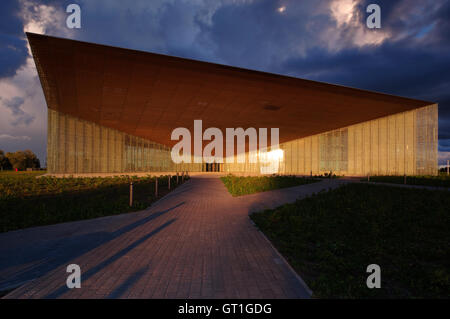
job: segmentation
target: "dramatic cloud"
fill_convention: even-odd
[[[305,50],[312,44],[321,45],[321,39],[316,36],[335,25],[334,21],[328,16],[326,1],[302,1],[285,3],[283,13],[278,10],[282,1],[261,0],[240,4],[232,3],[226,4],[217,9],[212,16],[209,24],[199,22],[202,30],[202,37],[206,39],[214,50],[214,55],[227,64],[243,67],[273,72],[277,72],[281,62],[292,56],[304,55]]]
[[[0,140],[26,140],[28,141],[32,139],[28,136],[14,136],[6,134],[0,134]]]
[[[14,126],[21,124],[29,125],[33,121],[35,117],[32,115],[28,114],[21,109],[21,107],[24,103],[24,98],[16,96],[10,100],[5,100],[3,101],[3,105],[11,111],[14,119],[12,123],[10,123]]]
[[[23,32],[28,31],[117,46],[149,51],[283,74],[416,98],[439,103],[439,146],[441,163],[450,150],[450,74],[445,71],[450,69],[450,1],[442,0],[315,0],[305,1],[283,0],[145,0],[123,1],[98,0],[94,1],[82,0],[76,1],[82,9],[82,29],[68,29],[65,25],[65,7],[74,1],[42,0],[2,1],[0,44],[0,95],[4,101],[11,101],[16,97],[24,100],[17,109],[0,103],[0,111],[8,116],[0,118],[0,133],[15,136],[30,136],[36,140],[16,142],[20,145],[30,142],[42,157],[45,152],[46,107],[33,62],[29,54]],[[381,29],[367,29],[366,24],[366,6],[376,2],[381,8]],[[36,117],[27,127],[25,119],[15,122],[25,114]],[[3,138],[0,148],[6,143]]]
[[[1,4],[0,17],[0,79],[2,78],[14,76],[16,72],[21,66],[25,64],[27,56],[27,42],[22,38],[23,23],[19,15],[21,8],[17,1],[9,0],[3,0]]]
[[[2,10],[0,14],[5,16],[0,22],[2,26],[0,37],[0,48],[11,46],[3,40],[3,36],[8,35],[21,45],[14,55],[14,59],[7,61],[8,66],[4,67],[0,63],[0,111],[1,115],[0,120],[0,149],[7,151],[15,151],[19,149],[32,149],[44,163],[46,155],[46,118],[47,112],[42,90],[38,79],[36,70],[24,32],[28,31],[40,33],[45,33],[56,28],[54,24],[58,24],[61,31],[54,35],[71,36],[67,28],[61,28],[65,17],[62,6],[54,7],[46,3],[38,3],[26,0],[16,1],[6,1],[1,4]],[[20,58],[20,64],[15,62]],[[0,59],[7,58],[2,55]]]

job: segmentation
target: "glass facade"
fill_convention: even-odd
[[[47,156],[47,168],[50,173],[111,173],[157,171],[170,171],[176,169],[170,158],[170,148],[166,146],[156,143],[90,122],[86,121],[52,110],[48,108],[48,133]]]
[[[320,175],[331,171],[338,175],[355,176],[380,175],[436,175],[438,168],[437,150],[438,134],[438,107],[436,103],[428,106],[392,115],[327,132],[295,140],[280,144],[280,148],[283,152],[283,156],[278,159],[278,174]],[[241,164],[224,164],[224,172],[239,172],[260,173],[260,165],[247,163]]]
[[[332,171],[340,175],[355,176],[378,175],[437,175],[438,166],[437,151],[438,133],[438,109],[436,104],[342,128],[337,130],[292,141],[279,145],[285,152],[284,162],[281,168],[281,173],[288,174],[321,174]]]
[[[348,130],[346,127],[345,129],[341,129],[319,135],[319,143],[320,151],[319,149],[320,162],[319,169],[322,171],[348,171]]]
[[[397,114],[280,144],[281,156],[271,156],[276,163],[272,167],[280,174],[316,175],[331,171],[339,175],[354,176],[377,175],[437,175],[437,165],[438,111],[437,104],[428,106]],[[48,114],[48,131],[47,166],[49,173],[119,173],[124,172],[205,171],[205,166],[201,163],[190,163],[174,164],[171,159],[169,147],[138,137],[131,135],[49,109]],[[257,152],[246,154],[246,163],[225,163],[219,166],[221,171],[232,173],[248,173],[257,174],[270,171],[264,169],[268,163],[251,163],[250,158],[259,156]]]

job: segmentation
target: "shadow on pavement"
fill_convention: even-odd
[[[21,252],[16,250],[2,253],[2,257],[0,261],[0,291],[7,290],[15,288],[28,281],[42,276],[73,259],[80,256],[153,220],[183,205],[184,201],[163,211],[156,212],[148,216],[123,227],[113,232],[98,232],[64,238],[34,246],[30,242],[30,246],[25,249],[30,251]]]

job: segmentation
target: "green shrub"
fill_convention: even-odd
[[[14,173],[0,173],[0,232],[35,226],[45,225],[124,213],[144,209],[157,199],[155,195],[155,177],[148,177],[127,176],[100,178],[76,178],[72,177],[58,178],[45,176],[37,178],[38,172],[20,174]],[[168,176],[158,177],[158,192],[159,197],[167,193]],[[129,206],[130,181],[133,181],[133,207]],[[172,189],[176,187],[176,178],[172,176],[171,185]]]

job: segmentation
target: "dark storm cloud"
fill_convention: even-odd
[[[376,3],[381,7],[382,28],[389,30],[396,36],[400,35],[412,38],[416,37],[420,37],[421,32],[427,29],[427,38],[428,43],[435,43],[441,45],[448,46],[449,42],[441,42],[450,39],[450,26],[449,22],[450,14],[450,2],[443,0],[438,1],[432,0],[425,1],[423,0],[402,0],[398,1],[386,0],[363,0],[358,5],[359,11],[364,12],[368,4],[372,3]],[[360,15],[360,22],[365,24],[366,15]]]
[[[3,78],[13,76],[20,67],[25,64],[28,53],[27,54],[26,41],[22,39],[23,24],[19,16],[20,7],[18,1],[10,0],[2,0],[0,14],[0,79]]]
[[[165,50],[167,54],[186,58],[193,57],[200,60],[209,59],[207,60],[215,59],[212,57],[208,57],[197,44],[199,40],[197,37],[200,30],[199,23],[198,12],[202,9],[199,6],[188,2],[177,1],[175,2],[166,4],[158,11],[161,13],[158,25],[162,37],[165,41]]]
[[[443,96],[439,101],[439,151],[450,151],[450,87],[447,90],[447,95]]]
[[[440,139],[439,142],[439,151],[444,152],[450,152],[450,139]],[[448,124],[450,124],[449,122]]]
[[[445,1],[443,6],[441,6],[439,11],[435,14],[434,18],[435,18],[437,22],[436,23],[434,35],[440,40],[442,41],[443,45],[450,45],[450,1]]]
[[[24,103],[25,102],[24,98],[15,96],[11,99],[5,99],[0,97],[0,100],[5,107],[10,110],[12,114],[14,119],[12,123],[10,123],[14,126],[21,124],[28,125],[32,123],[32,122],[35,118],[34,116],[27,113],[21,109],[21,107]]]
[[[336,53],[317,48],[309,50],[305,58],[291,58],[284,62],[284,72],[295,72],[299,75],[312,79],[350,86],[396,94],[400,94],[417,97],[434,88],[445,83],[450,84],[450,77],[441,70],[450,69],[450,60],[447,55],[449,52],[433,51],[426,48],[410,48],[401,43],[387,43],[377,47],[372,47],[363,49],[357,48],[344,49]],[[436,100],[433,96],[429,96],[430,101]]]
[[[326,1],[303,1],[293,2],[265,0],[245,3],[232,3],[221,6],[213,14],[210,25],[202,25],[202,32],[214,43],[216,56],[230,65],[275,72],[282,60],[291,55],[298,53],[298,48],[307,47],[309,43],[317,42],[316,33],[321,29],[328,28],[334,24],[327,15],[316,13],[315,8],[323,6]],[[283,6],[287,7],[281,14],[277,9]]]

